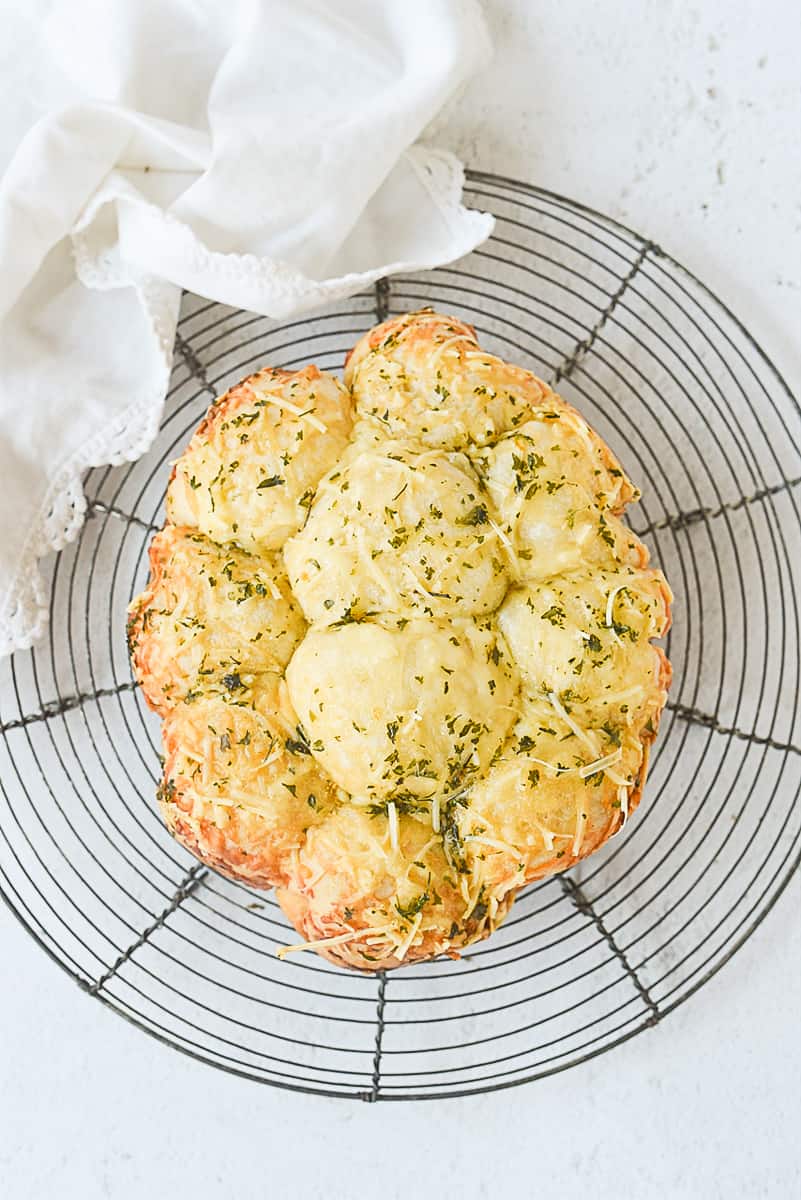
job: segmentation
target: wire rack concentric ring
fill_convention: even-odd
[[[50,626],[44,642],[4,664],[0,710],[0,887],[7,903],[37,942],[84,990],[153,1036],[211,1065],[279,1087],[370,1101],[446,1097],[504,1088],[566,1069],[653,1027],[713,976],[764,918],[798,865],[801,844],[798,591],[801,580],[801,413],[782,379],[741,324],[701,283],[653,243],[580,204],[512,180],[471,172],[466,186],[467,203],[496,214],[495,236],[466,259],[431,272],[391,277],[371,291],[301,319],[278,322],[186,295],[182,309],[173,378],[160,433],[151,451],[135,464],[92,470],[85,480],[89,516],[77,542],[55,557],[49,576]],[[375,977],[350,974],[308,954],[279,962],[274,951],[293,936],[273,898],[232,883],[197,863],[164,832],[153,798],[159,774],[159,727],[132,683],[124,636],[125,606],[146,580],[149,536],[161,525],[168,469],[214,395],[262,364],[340,369],[347,349],[377,319],[426,304],[475,324],[483,345],[553,381],[611,444],[644,494],[629,518],[672,583],[677,599],[668,648],[675,677],[642,807],[623,832],[581,868],[527,889],[498,934],[462,957]]]

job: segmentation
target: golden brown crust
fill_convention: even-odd
[[[309,829],[323,822],[341,804],[341,793],[297,740],[294,716],[278,674],[259,676],[250,689],[222,695],[205,695],[172,708],[164,721],[164,780],[159,795],[163,816],[176,837],[203,861],[231,877],[261,888],[285,884],[292,855],[304,844]]]
[[[149,588],[132,604],[129,629],[133,665],[149,704],[164,716],[165,774],[159,797],[166,824],[183,844],[214,869],[256,887],[276,886],[282,908],[310,947],[340,966],[373,971],[450,955],[493,932],[525,884],[570,867],[599,848],[625,824],[640,802],[650,752],[671,677],[664,652],[650,643],[669,627],[671,593],[644,546],[618,518],[636,492],[614,455],[582,417],[533,374],[481,351],[471,325],[425,310],[371,329],[347,357],[344,388],[316,368],[260,371],[214,404],[173,471],[167,508],[170,524],[153,539]]]

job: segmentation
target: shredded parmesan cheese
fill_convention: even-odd
[[[618,644],[622,646],[622,642],[614,628],[613,616],[614,614],[614,604],[616,597],[621,591],[625,589],[626,584],[619,585],[610,592],[607,599],[605,619],[605,623],[612,633],[612,635]]]
[[[398,823],[398,815],[396,805],[393,801],[389,801],[387,807],[389,835],[391,847],[394,853],[399,852]]]
[[[600,771],[606,771],[611,766],[618,762],[622,756],[622,749],[618,747],[615,751],[605,756],[583,766],[578,769],[578,774],[584,780]]]
[[[590,735],[588,731],[584,730],[572,719],[554,693],[552,692],[547,694],[547,698],[557,713],[579,739],[594,755],[598,756],[598,747],[596,742]]]
[[[412,582],[412,589],[429,600],[431,597],[431,593],[422,583],[417,577],[409,565],[404,562],[403,568],[410,578]]]
[[[576,807],[576,828],[571,850],[573,856],[578,856],[583,842],[587,821],[587,815],[583,810],[583,806],[585,802],[584,797],[578,795]]]
[[[624,826],[628,817],[628,786],[622,784],[618,789],[618,798],[620,803]]]
[[[557,776],[574,773],[575,768],[560,767],[552,763],[529,754],[526,761],[534,762],[553,772]]]
[[[351,931],[328,938],[317,939],[278,948],[276,952],[278,958],[282,960],[289,954],[307,950],[314,950],[324,947],[339,945],[362,939],[366,940],[376,935],[389,933],[392,927],[375,928],[369,927],[364,929]]]
[[[473,341],[465,334],[459,334],[451,337],[442,342],[431,355],[430,366],[436,368],[446,351],[453,346],[466,341],[470,346],[474,345]]]
[[[321,433],[327,433],[328,427],[311,413],[283,398],[263,391],[251,385],[251,389],[258,398],[271,404],[281,410],[285,410],[305,420]]]
[[[636,698],[644,695],[644,689],[641,684],[627,689],[616,692],[603,693],[603,702],[607,707],[624,702],[629,702]]]
[[[514,857],[519,858],[519,851],[507,843],[499,839],[489,838],[477,835],[472,835],[464,838],[464,843],[475,843],[499,850],[503,852],[508,853]]]
[[[493,520],[489,517],[489,524],[495,532],[507,551],[514,571],[518,578],[522,578],[522,574],[518,557],[510,539]]]
[[[563,836],[546,827],[532,817],[532,821],[538,830],[542,838],[544,847],[547,852],[552,852],[554,848],[554,838],[558,836]]]
[[[416,936],[422,922],[422,912],[418,912],[415,917],[411,925],[409,932],[403,942],[399,945],[395,951],[395,956],[401,961],[403,961]]]
[[[621,777],[617,772],[607,769],[606,773],[609,779],[616,785],[620,787],[628,787],[632,786],[631,782]]]

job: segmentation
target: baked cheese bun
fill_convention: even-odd
[[[195,530],[169,525],[154,536],[149,550],[151,575],[149,586],[131,607],[128,624],[129,648],[142,689],[151,707],[162,714],[192,694],[210,690],[216,680],[223,688],[225,677],[244,676],[268,670],[283,670],[306,629],[303,614],[289,586],[280,555],[266,553],[256,558],[232,544],[219,545]]]
[[[620,518],[638,493],[609,449],[579,413],[534,375],[481,350],[472,326],[427,310],[392,319],[365,334],[348,356],[343,384],[317,369],[259,371],[216,400],[174,468],[167,495],[167,524],[150,545],[150,584],[131,604],[128,629],[133,668],[149,705],[163,716],[164,776],[158,797],[166,823],[177,838],[208,866],[253,887],[272,887],[302,940],[279,951],[314,950],[337,964],[371,972],[460,952],[498,927],[522,886],[576,864],[622,828],[641,800],[649,756],[670,682],[670,663],[654,643],[669,629],[671,592],[661,572],[649,566],[647,549]]]
[[[281,549],[286,538],[302,527],[320,478],[333,466],[347,444],[352,426],[351,397],[336,379],[310,366],[296,372],[265,368],[234,387],[214,403],[175,467],[167,495],[168,521],[195,528],[220,543],[234,542],[246,550],[261,552]]]

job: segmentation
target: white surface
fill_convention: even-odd
[[[0,997],[0,1192],[10,1200],[164,1196],[341,1198],[557,1196],[617,1200],[764,1197],[793,1200],[801,1186],[798,1128],[801,1123],[801,926],[798,876],[765,924],[719,975],[654,1031],[561,1076],[495,1096],[427,1105],[363,1105],[283,1094],[223,1076],[155,1044],[82,994],[48,962],[5,912],[0,915],[6,981]],[[490,7],[497,52],[494,70],[473,84],[442,128],[438,139],[477,166],[536,181],[607,211],[661,243],[707,281],[754,331],[797,392],[801,392],[801,162],[797,151],[801,105],[798,65],[801,37],[795,0],[765,6],[709,0],[705,3],[573,4],[551,0],[494,0]]]
[[[0,508],[16,510],[0,541],[0,656],[28,646],[44,632],[49,609],[37,568],[39,558],[77,537],[85,510],[80,481],[87,468],[139,458],[155,436],[169,379],[181,289],[272,317],[287,317],[361,290],[389,272],[438,266],[462,257],[488,236],[493,221],[460,205],[461,167],[452,155],[416,144],[420,133],[488,57],[488,39],[475,0],[428,0],[415,23],[406,21],[397,7],[358,0],[320,6],[313,0],[194,0],[30,0],[24,5],[3,3],[5,39],[13,51],[3,61],[0,99],[0,251],[4,281],[0,299]],[[8,166],[1,155],[15,134],[20,143]]]

